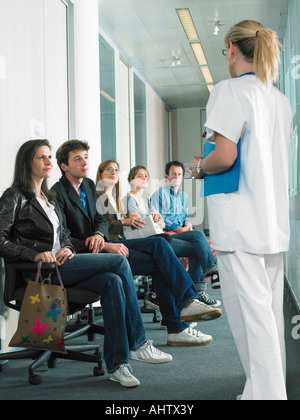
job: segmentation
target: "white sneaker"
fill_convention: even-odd
[[[222,316],[222,311],[217,308],[211,308],[210,306],[206,305],[198,300],[194,299],[189,302],[182,310],[180,314],[180,320],[184,322],[197,321],[197,320],[202,321],[207,321],[211,320],[216,319]]]
[[[118,369],[118,370],[111,374],[109,378],[111,381],[118,382],[124,387],[135,387],[140,385],[140,384],[139,380],[132,375],[132,370],[129,364],[122,364]]]
[[[153,341],[148,340],[142,347],[135,351],[130,351],[129,358],[132,360],[136,360],[148,363],[158,364],[165,363],[169,362],[173,360],[172,356],[166,353],[162,352],[153,346]]]
[[[196,328],[198,324],[196,323],[198,322],[193,322],[191,323],[190,324],[190,328]],[[162,323],[163,321],[161,323],[160,329],[163,330],[167,330],[167,326]]]
[[[190,327],[178,333],[168,334],[168,340],[167,344],[170,346],[204,346],[211,343],[213,339],[210,335],[206,335],[201,332]]]

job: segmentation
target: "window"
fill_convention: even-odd
[[[115,71],[115,56],[113,48],[109,45],[101,35],[99,35],[100,72],[100,101],[101,123],[101,139],[102,161],[109,159],[116,159],[116,120]]]
[[[146,90],[145,85],[139,78],[135,73],[134,76],[134,111],[135,133],[135,155],[136,165],[142,165],[147,166],[147,141],[146,118]]]
[[[290,100],[293,112],[293,126],[294,132],[290,144],[290,165],[289,184],[291,236],[290,250],[286,257],[286,275],[296,299],[300,306],[300,261],[299,257],[300,253],[300,209],[299,180],[300,175],[298,161],[299,163],[299,150],[298,143],[300,123],[300,100],[299,96],[300,88],[300,34],[299,30],[300,8],[298,0],[290,0],[289,5],[286,26],[284,36],[284,46],[282,53],[280,81],[279,88]]]

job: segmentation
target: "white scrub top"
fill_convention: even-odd
[[[208,207],[210,234],[213,248],[220,251],[228,252],[241,251],[257,254],[273,254],[288,251],[290,231],[289,224],[289,198],[288,194],[289,182],[289,143],[291,134],[292,112],[288,99],[275,87],[268,87],[258,80],[255,75],[245,75],[241,77],[224,81],[215,86],[211,94],[207,107],[207,120],[205,124],[208,133],[207,140],[214,141],[216,131],[236,144],[241,140],[241,163],[239,191],[235,193],[221,194],[208,197]]]

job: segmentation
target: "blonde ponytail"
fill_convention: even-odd
[[[262,82],[268,85],[278,80],[280,56],[280,45],[276,32],[272,30],[264,28],[263,25],[258,22],[250,20],[245,20],[233,26],[225,37],[225,44],[228,48],[231,42],[237,46],[243,55],[246,61],[253,62],[255,74]]]

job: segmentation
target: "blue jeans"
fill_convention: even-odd
[[[143,322],[137,298],[136,291],[130,267],[126,258],[120,255],[110,254],[77,254],[70,260],[60,267],[60,270],[63,282],[66,287],[78,287],[87,289],[98,293],[101,297],[105,329],[104,348],[104,357],[108,372],[112,373],[118,369],[121,364],[128,363],[129,355],[129,350],[137,350],[147,341]],[[53,275],[53,283],[58,285],[58,279]]]
[[[176,234],[172,236],[172,246],[177,257],[189,257],[189,273],[192,279],[195,284],[199,283],[206,284],[205,279],[205,274],[217,266],[217,261],[214,256],[207,240],[203,232],[199,231],[189,231]]]
[[[153,284],[159,303],[160,309],[169,333],[174,333],[179,332],[189,327],[189,323],[180,322],[180,312],[185,305],[192,299],[198,299],[199,295],[190,277],[176,256],[168,241],[160,237],[150,237],[150,238],[127,240],[117,241],[123,243],[129,250],[129,263],[134,275],[152,275]]]

